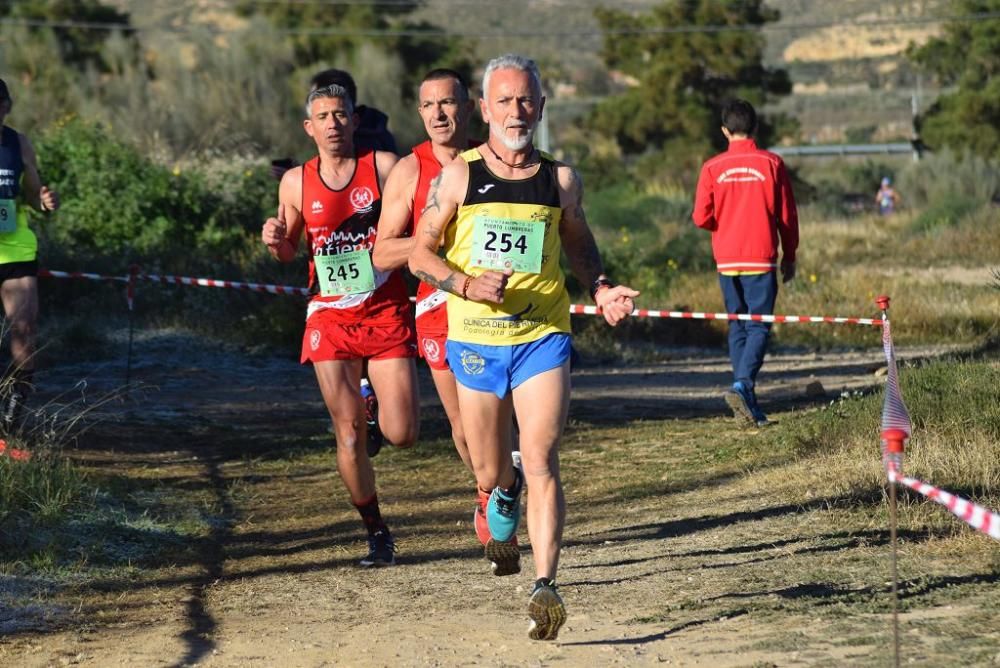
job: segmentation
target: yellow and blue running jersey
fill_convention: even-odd
[[[531,342],[553,333],[570,333],[569,298],[560,264],[561,242],[558,229],[562,214],[555,162],[543,152],[538,170],[533,176],[522,180],[504,180],[489,171],[477,148],[460,154],[469,166],[469,182],[464,201],[445,233],[446,261],[452,268],[473,276],[506,266],[515,270],[509,279],[502,304],[478,303],[453,294],[448,297],[448,338],[461,342],[492,345],[513,345]]]

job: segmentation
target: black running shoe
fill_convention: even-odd
[[[374,393],[370,391],[364,396],[365,408],[365,417],[367,425],[367,433],[366,452],[370,458],[374,457],[380,452],[385,440],[378,423],[378,405],[377,398]]]
[[[531,620],[529,628],[529,637],[534,640],[555,640],[561,627],[565,621],[566,613],[563,602],[556,589],[555,583],[551,580],[539,579],[535,585],[529,600],[528,613]]]
[[[386,567],[395,565],[395,557],[396,547],[388,528],[383,528],[368,538],[369,550],[369,554],[359,562],[361,566],[366,568],[375,567]]]

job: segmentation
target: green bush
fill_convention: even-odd
[[[62,209],[53,216],[36,216],[33,224],[39,235],[41,264],[51,269],[124,275],[134,263],[145,273],[193,276],[298,286],[305,283],[305,255],[288,265],[273,261],[259,240],[261,222],[275,210],[277,186],[266,163],[235,157],[188,166],[165,167],[147,158],[130,145],[118,140],[103,126],[73,119],[52,128],[36,142],[48,182],[61,193]],[[136,321],[139,327],[178,326],[208,333],[222,333],[227,340],[239,343],[293,345],[301,334],[302,300],[292,297],[240,293],[230,290],[196,287],[172,287],[139,281],[136,293]],[[51,280],[40,286],[43,314],[80,313],[84,326],[122,328],[127,314],[122,286],[82,281]],[[73,344],[50,327],[42,336],[44,346]],[[57,326],[73,328],[73,323],[64,319]],[[107,316],[97,321],[91,315],[100,312]],[[60,350],[48,350],[45,354],[60,355]]]
[[[955,226],[964,218],[978,209],[980,204],[964,195],[957,193],[947,193],[927,206],[914,219],[909,229],[918,233],[926,233],[936,229]]]
[[[997,163],[969,153],[958,154],[948,150],[928,154],[920,162],[910,164],[900,175],[898,186],[904,202],[912,208],[935,207],[948,198],[963,198],[970,201],[973,208],[991,201],[1000,191],[1000,167]]]
[[[900,372],[900,390],[912,420],[914,436],[923,436],[924,431],[932,431],[936,436],[958,448],[964,443],[970,442],[977,434],[995,444],[1000,437],[1000,370],[990,361],[965,361],[943,360],[916,367],[901,367]],[[821,451],[829,448],[831,443],[850,442],[857,434],[871,434],[871,449],[877,452],[883,394],[881,390],[860,398],[836,403],[835,409],[813,413],[803,419],[792,422],[777,436],[781,439],[791,439],[793,445],[805,452]]]
[[[655,231],[655,223],[660,222],[689,220],[693,200],[684,193],[662,195],[641,190],[631,183],[622,183],[587,194],[585,201],[588,219],[591,225],[598,228],[615,229],[627,229],[633,234]]]
[[[680,187],[651,185],[641,191],[631,184],[618,184],[587,196],[588,219],[593,227],[607,273],[617,281],[640,290],[646,303],[655,303],[665,298],[674,279],[679,273],[714,268],[709,235],[695,227],[691,221],[692,195]],[[571,279],[569,288],[584,297],[585,291]]]
[[[263,167],[239,174],[227,189],[210,189],[201,170],[168,169],[149,160],[132,147],[121,142],[102,126],[72,119],[40,137],[37,149],[45,164],[47,181],[60,192],[63,207],[51,220],[39,220],[46,262],[58,260],[80,269],[121,272],[131,263],[139,263],[147,272],[176,273],[238,265],[243,259],[244,242],[256,233],[263,218],[265,202],[273,201],[274,186]]]

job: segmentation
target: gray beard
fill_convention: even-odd
[[[519,151],[531,145],[537,125],[527,128],[525,133],[521,138],[514,140],[509,138],[505,135],[504,128],[491,123],[490,128],[491,134],[499,140],[508,150]]]

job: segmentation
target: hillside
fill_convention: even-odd
[[[794,83],[794,95],[773,108],[798,118],[801,126],[800,142],[832,142],[848,140],[879,141],[910,136],[911,93],[919,87],[922,108],[940,92],[918,79],[903,55],[909,42],[923,43],[941,27],[935,23],[905,23],[916,18],[933,16],[948,5],[942,0],[909,1],[899,0],[877,3],[849,0],[834,3],[823,0],[772,0],[768,3],[781,12],[781,20],[765,29],[767,65],[788,68]],[[458,12],[455,0],[430,0],[419,15],[450,30],[463,33],[508,31],[506,36],[480,38],[477,51],[483,59],[509,50],[534,54],[548,69],[547,74],[570,85],[552,87],[550,103],[570,105],[579,112],[587,105],[571,102],[573,97],[586,99],[607,93],[610,77],[599,56],[602,42],[591,9],[608,3],[585,0],[573,3],[563,0],[523,3],[531,18],[526,21],[524,12],[509,12],[510,4],[480,3],[471,11],[464,11],[474,3],[465,3]],[[629,0],[616,6],[641,12],[659,3],[648,0]]]
[[[800,134],[792,142],[882,141],[909,137],[912,96],[923,109],[941,92],[919,78],[905,59],[904,52],[910,42],[922,43],[940,29],[940,24],[920,21],[949,11],[945,0],[892,0],[875,4],[861,0],[770,0],[769,4],[781,12],[780,21],[765,28],[767,65],[787,68],[794,82],[794,95],[777,103],[771,111],[786,113],[800,120]],[[513,0],[501,3],[478,0],[428,0],[412,14],[412,19],[438,25],[470,42],[477,57],[483,61],[501,53],[514,51],[531,55],[539,61],[550,84],[549,97],[550,118],[560,123],[586,112],[593,100],[607,94],[615,86],[600,57],[602,41],[592,9],[609,3],[596,0]],[[175,28],[203,24],[226,31],[247,24],[233,14],[233,4],[209,0],[184,0],[171,4],[118,0],[114,4],[131,12],[136,26]],[[361,91],[368,91],[368,101],[391,111],[402,112],[397,94],[382,84],[384,66],[361,57],[357,63],[332,63],[355,70]],[[142,34],[149,51],[183,48],[184,33],[151,30]],[[627,0],[615,4],[619,9],[643,12],[659,3],[652,0]],[[418,131],[415,124],[403,124],[411,132]]]

